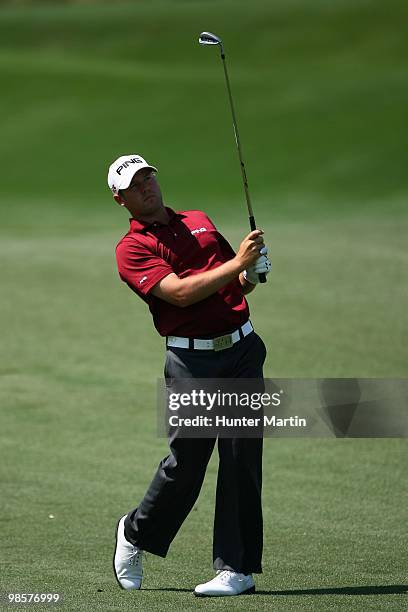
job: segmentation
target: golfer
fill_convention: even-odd
[[[166,338],[165,378],[169,381],[174,378],[263,378],[262,368],[266,354],[265,345],[252,327],[245,295],[255,288],[260,273],[268,273],[271,267],[261,230],[252,231],[243,240],[236,254],[205,213],[195,210],[177,212],[164,205],[156,174],[157,170],[136,153],[119,157],[109,168],[108,183],[116,202],[130,213],[130,229],[115,248],[120,278],[148,305],[158,334]],[[263,537],[261,497],[262,475],[262,438],[218,438],[219,463],[213,538],[213,565],[217,575],[211,580],[195,587],[196,596],[224,596],[255,592],[252,574],[262,572],[261,562]],[[171,543],[198,497],[216,438],[185,439],[174,435],[169,438],[170,454],[162,460],[144,497],[136,507],[118,521],[114,559],[114,572],[120,586],[126,590],[141,589],[142,561],[144,551],[165,557]]]

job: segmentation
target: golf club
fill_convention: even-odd
[[[224,49],[222,41],[219,37],[212,33],[208,32],[202,32],[199,37],[199,43],[202,45],[219,45],[224,71],[230,104],[235,138],[240,164],[244,188],[247,206],[249,217],[249,221],[251,230],[256,230],[256,225],[250,197],[247,178],[242,153],[238,129],[229,79],[226,65]],[[259,275],[259,280],[262,284],[266,282],[266,275],[263,273]]]

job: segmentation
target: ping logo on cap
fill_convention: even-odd
[[[116,170],[116,173],[120,175],[123,169],[126,169],[130,164],[139,163],[144,163],[144,159],[143,161],[142,159],[137,157],[134,157],[127,160],[120,165]]]

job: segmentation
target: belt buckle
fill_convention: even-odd
[[[220,336],[213,339],[213,345],[214,351],[221,351],[230,347],[233,345],[232,338],[232,334],[225,334],[227,335]]]

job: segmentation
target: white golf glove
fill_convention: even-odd
[[[255,263],[243,272],[244,278],[249,282],[254,285],[259,283],[259,274],[263,273],[267,275],[270,271],[272,266],[271,262],[267,256],[268,250],[265,245],[260,251],[260,256]]]

